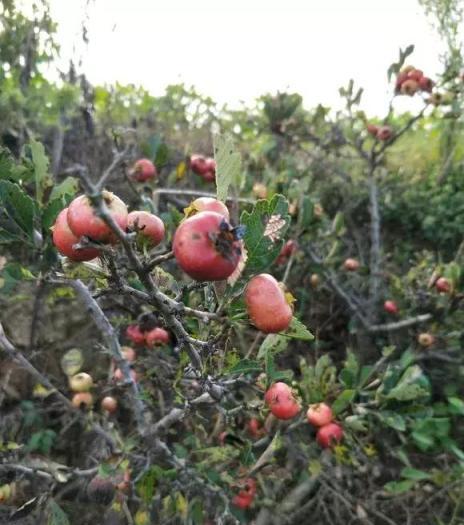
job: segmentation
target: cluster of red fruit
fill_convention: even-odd
[[[214,159],[197,154],[195,154],[190,157],[189,162],[190,169],[196,174],[203,178],[204,181],[209,182],[214,182],[216,177],[216,163]]]
[[[67,208],[63,209],[59,214],[52,229],[53,233],[53,241],[59,252],[74,261],[88,261],[101,255],[98,246],[84,247],[75,246],[81,242],[83,237],[95,243],[108,244],[113,244],[117,242],[117,237],[103,219],[98,216],[88,196],[83,195],[74,199]],[[138,239],[152,247],[156,246],[163,240],[165,233],[164,223],[159,217],[144,211],[134,211],[129,213],[124,202],[111,192],[104,191],[103,196],[107,209],[113,220],[123,232],[135,232]]]
[[[369,134],[373,136],[378,140],[383,141],[387,141],[391,139],[393,135],[393,131],[391,127],[387,125],[379,126],[368,122],[366,128]]]
[[[307,413],[307,419],[309,423],[318,428],[316,439],[320,446],[324,448],[328,448],[341,441],[343,437],[343,428],[337,423],[333,422],[333,413],[331,408],[325,403],[317,403],[309,406]],[[273,415],[277,418],[283,420],[293,419],[302,409],[292,390],[288,385],[282,382],[276,382],[265,392],[265,401]]]
[[[424,75],[422,71],[411,66],[405,66],[399,73],[396,79],[395,88],[395,93],[412,96],[419,91],[431,93],[434,85],[432,80]]]
[[[169,343],[170,339],[169,333],[163,328],[159,327],[155,327],[148,330],[142,330],[138,324],[134,324],[128,326],[126,330],[126,337],[136,345],[141,346],[147,345],[145,346],[151,347],[159,345],[165,345]]]
[[[81,372],[74,375],[69,378],[69,384],[70,390],[74,393],[71,401],[74,407],[90,409],[93,405],[94,400],[90,391],[93,386],[93,380],[91,376],[85,372]],[[101,401],[101,406],[102,410],[108,413],[113,413],[117,410],[118,406],[117,400],[111,396],[105,396]]]

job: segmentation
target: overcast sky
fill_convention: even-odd
[[[58,35],[64,61],[73,56],[82,58],[82,68],[93,83],[118,82],[141,84],[154,94],[162,93],[166,85],[182,81],[219,101],[235,105],[242,100],[249,101],[266,92],[289,90],[301,92],[307,107],[320,103],[333,106],[339,104],[338,88],[352,78],[365,88],[363,107],[370,113],[382,114],[386,107],[391,89],[386,80],[386,71],[390,63],[397,59],[398,49],[414,42],[416,49],[410,62],[432,76],[440,69],[439,55],[442,49],[438,38],[416,0],[91,0],[86,11],[87,0],[50,0],[53,16],[59,24]],[[80,37],[80,26],[87,11],[90,44],[83,49]],[[400,109],[412,108],[415,101],[402,97]]]

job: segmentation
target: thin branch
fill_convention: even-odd
[[[387,331],[393,331],[408,327],[428,321],[432,318],[432,314],[423,314],[415,317],[406,319],[396,322],[378,325],[372,325],[367,328],[370,333],[382,332]]]

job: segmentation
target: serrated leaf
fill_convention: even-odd
[[[39,203],[43,203],[43,197],[45,189],[52,184],[48,173],[49,160],[45,152],[43,144],[32,139],[29,145],[34,168],[34,176],[36,187],[36,198]]]
[[[247,359],[243,359],[236,363],[230,370],[229,368],[228,373],[233,374],[237,374],[255,372],[261,372],[263,369],[262,365],[258,361]]]
[[[66,207],[66,204],[62,198],[60,198],[50,201],[44,209],[42,215],[42,227],[44,232],[48,232],[53,225],[60,211]]]
[[[290,337],[296,339],[308,341],[314,340],[313,334],[308,330],[304,324],[295,317],[293,317],[289,327],[287,331],[285,332],[285,336]]]
[[[451,410],[452,413],[457,414],[464,415],[464,401],[456,397],[449,397],[448,400]]]
[[[332,405],[332,409],[335,415],[340,414],[354,399],[356,395],[356,390],[347,389],[342,392],[335,400]]]
[[[278,256],[283,245],[284,239],[290,223],[290,217],[288,213],[288,202],[282,195],[276,194],[269,200],[261,200],[257,202],[251,212],[243,211],[240,222],[246,226],[246,231],[244,236],[244,240],[248,255],[248,260],[246,266],[245,271],[249,273],[257,273],[262,271],[271,265]]]
[[[214,152],[216,164],[216,175],[217,199],[224,202],[226,201],[228,194],[229,187],[232,185],[240,186],[241,170],[242,170],[240,153],[236,151],[233,139],[230,136],[214,135]]]
[[[429,394],[429,391],[424,386],[423,382],[420,381],[424,376],[422,369],[418,365],[414,365],[407,368],[396,385],[387,395],[387,399],[394,399],[400,401],[410,401],[418,399]]]
[[[5,180],[0,180],[0,205],[3,209],[4,213],[13,221],[18,228],[32,240],[35,209],[34,201],[16,184]]]
[[[257,357],[259,359],[264,359],[269,353],[276,354],[285,350],[289,344],[289,340],[285,336],[278,334],[268,334],[262,343],[259,349]]]
[[[58,199],[65,195],[74,196],[78,189],[78,180],[74,177],[69,176],[65,179],[59,184],[53,187],[53,188],[48,199],[50,202],[56,199]]]

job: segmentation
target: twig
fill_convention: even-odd
[[[428,321],[432,318],[432,314],[423,314],[415,317],[406,319],[396,322],[378,325],[372,325],[368,327],[368,332],[373,333],[387,331],[393,331],[397,330],[418,324]]]

